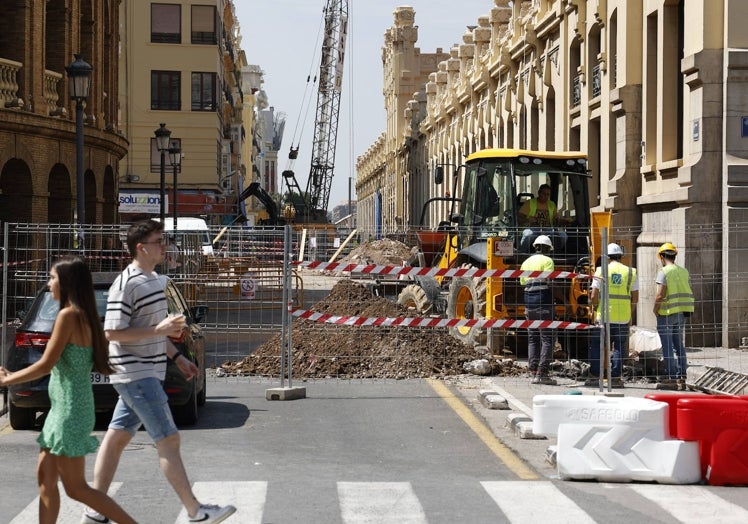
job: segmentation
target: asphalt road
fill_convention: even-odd
[[[547,441],[522,442],[488,425],[474,405],[475,386],[464,382],[456,389],[426,380],[386,381],[338,381],[293,382],[306,390],[306,398],[295,400],[265,400],[268,389],[279,387],[279,383],[245,378],[210,378],[207,403],[196,426],[182,429],[183,456],[196,493],[206,502],[235,504],[239,510],[227,523],[391,523],[604,522],[706,522],[718,517],[722,522],[747,522],[748,502],[745,488],[727,488],[562,482],[553,479],[553,469],[539,459]],[[115,482],[115,498],[141,522],[149,523],[183,522],[180,505],[158,468],[155,450],[146,433],[139,433],[125,452]],[[0,423],[0,523],[36,523],[36,485],[34,471],[38,450],[35,431],[11,431],[5,418]],[[59,523],[79,522],[81,505],[65,500]],[[94,457],[87,458],[89,479]]]

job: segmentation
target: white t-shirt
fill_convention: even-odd
[[[149,275],[131,263],[116,279],[110,287],[104,324],[104,330],[120,330],[132,327],[146,327],[155,326],[168,315],[168,307],[164,291],[164,285],[155,272]],[[112,383],[125,383],[150,377],[164,380],[166,368],[166,336],[157,336],[126,343],[113,341],[109,343],[109,361],[116,372],[109,376]]]

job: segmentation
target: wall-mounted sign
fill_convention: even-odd
[[[692,131],[692,140],[694,141],[698,141],[700,137],[700,120],[696,118],[693,122]]]
[[[743,116],[742,119],[742,125],[741,136],[744,137],[748,137],[748,116]]]
[[[119,192],[119,213],[141,213],[160,214],[160,194],[157,192]],[[165,202],[165,209],[168,209],[168,195],[166,195]]]

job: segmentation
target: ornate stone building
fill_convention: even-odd
[[[118,118],[118,0],[26,0],[3,3],[0,21],[0,222],[73,223],[78,191],[76,183],[76,148],[75,103],[69,97],[69,81],[65,69],[78,53],[92,66],[91,91],[85,104],[84,149],[84,179],[85,223],[112,223],[116,222],[118,165],[127,152],[128,142],[121,136]]]
[[[679,261],[700,277],[693,287],[702,307],[700,322],[705,327],[691,335],[690,345],[738,346],[748,305],[748,287],[738,276],[747,269],[741,251],[740,224],[746,224],[748,133],[746,74],[748,35],[741,22],[748,16],[748,3],[736,0],[528,0],[520,1],[486,0],[486,12],[430,74],[425,84],[418,84],[408,103],[385,95],[385,105],[392,118],[382,136],[357,162],[358,225],[362,232],[397,232],[418,221],[418,204],[433,196],[445,196],[451,185],[433,186],[433,167],[437,164],[461,165],[467,155],[486,147],[556,150],[581,150],[587,154],[592,177],[590,191],[593,210],[613,210],[614,232],[634,251],[640,277],[640,324],[650,322],[657,247],[668,240],[680,247]],[[397,8],[394,25],[386,34],[383,58],[386,93],[405,68],[399,69],[417,50],[392,35],[414,34],[412,8]],[[431,215],[425,225],[434,226],[439,219]]]

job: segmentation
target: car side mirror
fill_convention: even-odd
[[[209,306],[205,305],[199,305],[191,308],[191,315],[196,323],[200,324],[205,317],[206,317],[209,310]]]

